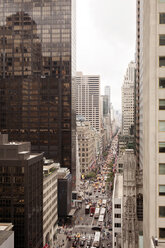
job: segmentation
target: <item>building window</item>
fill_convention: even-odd
[[[161,34],[163,35],[159,35],[159,45],[162,46],[160,45],[165,45],[165,34]]]
[[[165,217],[165,206],[159,206],[159,217]]]
[[[115,223],[115,225],[113,226],[117,227],[121,227],[121,223]]]
[[[121,218],[121,214],[115,214],[115,218]]]
[[[165,239],[165,228],[159,228],[159,238],[164,239]]]
[[[159,131],[161,132],[165,132],[165,121],[159,121]]]
[[[159,99],[159,110],[165,110],[165,99]]]
[[[159,78],[159,88],[165,88],[165,78]]]
[[[165,13],[160,13],[159,16],[159,23],[161,24],[165,24]]]
[[[161,196],[165,196],[165,185],[159,185],[159,195]]]
[[[115,208],[121,208],[121,205],[119,204],[115,204]]]
[[[159,142],[159,152],[161,153],[165,153],[165,142]]]
[[[165,67],[165,57],[163,56],[161,57],[159,57],[159,67]]]
[[[159,174],[161,175],[165,175],[165,164],[159,164]]]

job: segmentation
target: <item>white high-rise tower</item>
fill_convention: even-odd
[[[124,78],[124,82],[122,88],[122,131],[123,135],[129,135],[131,126],[134,125],[134,96],[135,78],[135,62],[130,62],[127,69],[126,74]]]
[[[84,116],[91,124],[96,130],[100,132],[100,76],[96,75],[83,75],[82,72],[77,72],[76,79],[76,115]]]

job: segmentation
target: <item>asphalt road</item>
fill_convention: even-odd
[[[98,188],[96,192],[95,193],[92,184],[90,184],[86,183],[83,188],[82,191],[83,193],[84,191],[85,199],[89,199],[93,202],[97,202],[101,199],[107,199],[106,215],[104,221],[104,226],[102,227],[101,234],[101,240],[99,248],[106,247],[104,248],[112,247],[112,233],[109,229],[113,228],[112,227],[112,196],[111,192],[108,192],[106,188],[105,193],[106,194],[102,194],[102,192],[98,192]],[[91,245],[87,247],[91,247],[92,245],[95,231],[91,229],[93,228],[91,227],[98,226],[98,219],[95,219],[94,216],[90,218],[90,214],[85,214],[85,201],[84,199],[82,206],[83,207],[76,212],[75,221],[73,227],[70,231],[71,231],[72,236],[79,236],[84,237],[85,241],[85,245],[80,247],[82,247],[86,248],[87,246],[87,240],[91,239]],[[72,248],[73,246],[73,241],[69,241],[65,239],[66,235],[64,234],[66,230],[67,232],[69,231],[65,229],[63,234],[60,234],[59,239],[60,246],[58,247],[68,248]],[[112,155],[117,148],[116,141],[112,143],[111,148],[108,155],[107,160],[109,164],[109,162],[113,156]],[[92,192],[92,195],[86,194],[85,192]],[[80,246],[80,243],[74,247],[79,248]],[[102,161],[103,164],[107,161]],[[102,169],[101,167],[100,170]]]
[[[77,235],[75,234],[80,234],[81,236],[85,236],[88,241],[88,238],[94,237],[94,235],[95,231],[93,230],[92,229],[93,226],[98,226],[98,219],[95,219],[93,215],[93,217],[90,217],[90,214],[85,214],[85,200],[82,205],[82,207],[77,213],[77,214],[74,227],[73,228],[72,234]],[[107,199],[107,209],[111,208],[111,198],[108,197],[107,194],[103,194],[100,192],[98,192],[98,189],[95,193],[93,187],[90,185],[86,186],[88,187],[84,187],[84,191],[85,191],[92,192],[92,194],[90,197],[87,193],[85,196],[86,199],[97,202],[101,199]],[[106,225],[104,226],[103,227],[101,233],[101,242],[100,247],[108,247],[112,247],[112,234],[108,229],[106,226]],[[109,224],[108,223],[109,220],[111,223],[111,213],[106,213],[106,215],[104,223],[105,224]],[[72,242],[69,243],[68,247],[72,247]],[[86,247],[87,245],[87,240],[85,244],[83,247]]]

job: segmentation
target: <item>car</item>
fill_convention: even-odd
[[[102,228],[99,226],[94,226],[93,225],[92,230],[101,231]]]
[[[86,241],[82,240],[80,242],[80,246],[84,246],[85,242]]]
[[[87,246],[91,247],[90,246],[91,244],[91,240],[87,240]]]

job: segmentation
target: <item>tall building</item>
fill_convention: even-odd
[[[141,13],[142,13],[140,21],[142,25],[141,35],[142,43],[140,52],[142,56],[142,65],[140,73],[141,74],[140,87],[140,115],[142,126],[140,126],[140,164],[143,168],[143,193],[144,201],[143,229],[144,247],[165,247],[165,68],[165,0],[143,0],[141,3]]]
[[[113,244],[113,248],[116,248],[121,247],[122,226],[122,221],[123,203],[123,175],[116,172],[114,182],[114,186],[112,200],[112,213],[113,213],[112,217],[113,229],[112,227]]]
[[[63,224],[66,222],[66,223],[72,220],[73,215],[71,215],[72,211],[71,207],[72,205],[71,197],[72,195],[72,177],[68,168],[59,168],[58,171],[58,223]]]
[[[104,95],[108,97],[108,104],[109,112],[110,114],[111,106],[111,90],[110,86],[105,86],[104,91]]]
[[[34,247],[39,248],[43,247],[43,154],[31,154],[31,147],[29,142],[8,142],[8,138],[7,134],[0,134],[0,223],[8,222],[12,223],[14,227],[14,247],[19,248],[32,248]]]
[[[122,86],[122,131],[123,135],[129,135],[131,126],[134,125],[134,96],[135,78],[135,64],[134,62],[130,62],[127,69],[126,74],[124,78],[124,82]]]
[[[137,221],[136,208],[137,210],[136,203],[136,158],[134,154],[134,150],[132,149],[125,149],[125,155],[124,153],[122,158],[123,160],[123,203],[122,224],[122,244],[123,242],[122,248],[138,248],[139,246],[138,242],[139,238],[138,225]]]
[[[96,75],[83,75],[82,72],[77,72],[76,77],[76,115],[80,115],[85,117],[87,121],[89,121],[94,128],[99,132],[100,132],[100,76]]]
[[[140,137],[140,130],[142,126],[141,110],[140,112],[141,107],[140,103],[140,97],[143,97],[140,93],[141,70],[142,64],[142,58],[141,49],[142,41],[141,37],[142,37],[141,33],[142,27],[142,22],[141,17],[142,15],[141,10],[142,0],[136,0],[136,70],[135,91],[135,150],[137,165],[137,190],[137,216],[139,229],[139,233],[142,234],[143,230],[143,170],[141,165],[139,156],[140,154],[140,144],[141,146]]]
[[[139,96],[139,91],[140,73],[140,28],[141,30],[140,23],[140,0],[136,0],[136,70],[135,87],[135,129],[136,149],[136,153],[137,165],[139,165],[139,119],[140,121],[139,112],[139,105],[140,101]]]
[[[96,130],[95,130],[91,127],[90,122],[84,121],[77,121],[77,128],[78,144],[79,152],[80,170],[81,174],[88,174],[92,168],[96,160],[96,154],[95,149],[96,151],[95,142],[95,136]]]
[[[58,210],[57,199],[58,191],[57,184],[57,172],[59,168],[59,164],[53,162],[55,161],[51,160],[44,160],[43,173],[43,243],[44,245],[48,244],[49,248],[53,248],[55,244],[55,240],[58,224],[57,226],[58,220],[58,213],[57,208]]]
[[[75,35],[75,0],[52,0],[48,1],[34,0],[22,1],[10,0],[12,1],[1,0],[0,3],[0,103],[0,128],[1,132],[9,134],[9,140],[16,140],[31,141],[32,145],[32,150],[36,152],[44,152],[46,157],[52,158],[63,166],[69,168],[73,175],[73,181],[75,181],[76,167],[75,160],[75,129],[76,125],[75,116],[75,105],[74,101],[75,97]]]

